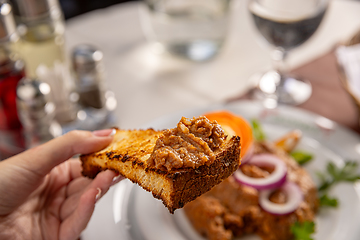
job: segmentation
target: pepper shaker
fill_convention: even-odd
[[[80,108],[77,115],[78,121],[78,129],[89,130],[94,130],[113,126],[115,122],[114,110],[116,109],[117,103],[116,99],[113,93],[105,88],[105,80],[104,75],[105,72],[102,60],[103,60],[103,53],[94,46],[85,44],[80,44],[73,49],[72,54],[72,63],[77,93],[79,97],[78,101]]]
[[[104,79],[104,68],[102,63],[103,57],[103,53],[99,50],[93,46],[89,45],[82,44],[75,47],[72,53],[72,63],[74,71],[75,77],[76,88],[79,95],[79,104],[84,107],[90,107],[100,109],[104,107],[105,102]]]

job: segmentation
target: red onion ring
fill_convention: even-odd
[[[294,212],[298,207],[302,201],[303,199],[303,194],[301,190],[298,185],[292,182],[286,182],[281,188],[281,190],[285,192],[287,196],[287,202],[283,204],[278,204],[270,201],[269,198],[272,193],[275,190],[264,190],[259,192],[259,204],[262,208],[263,210],[272,214],[279,215],[285,215]]]
[[[286,180],[287,172],[287,168],[285,163],[280,159],[276,156],[271,154],[259,154],[254,156],[246,163],[249,164],[259,166],[274,166],[275,168],[273,172],[264,178],[253,178],[246,175],[242,172],[240,167],[234,174],[234,178],[240,183],[249,186],[253,187],[259,190],[277,188],[284,184]]]
[[[241,164],[246,164],[252,157],[254,153],[254,144],[252,144],[248,149],[245,155],[241,160]]]

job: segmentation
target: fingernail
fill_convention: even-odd
[[[112,128],[113,129],[106,129],[93,131],[92,134],[96,136],[103,137],[110,136],[114,136],[116,133],[116,129]]]
[[[98,200],[101,198],[101,194],[102,192],[100,188],[97,188],[98,192],[95,197],[95,203],[99,201]]]
[[[118,175],[114,177],[112,181],[111,186],[112,186],[124,179],[124,177],[120,175]]]

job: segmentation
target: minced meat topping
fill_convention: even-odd
[[[211,122],[205,117],[201,117],[189,119],[184,117],[182,117],[176,128],[164,130],[162,136],[158,138],[153,152],[148,160],[148,166],[163,170],[168,170],[182,168],[197,168],[200,166],[213,163],[216,158],[214,152],[217,149],[224,143],[226,136],[220,125],[215,121]]]
[[[303,201],[293,213],[282,215],[271,214],[263,210],[259,204],[259,192],[257,189],[238,183],[234,176],[229,177],[206,193],[185,205],[184,208],[186,215],[194,227],[198,232],[209,240],[228,240],[239,239],[243,236],[254,233],[260,236],[262,240],[284,240],[295,239],[290,228],[296,222],[314,221],[318,207],[318,199],[317,188],[307,171],[298,164],[284,151],[272,143],[268,142],[255,142],[254,149],[254,154],[269,153],[274,154],[283,160],[287,167],[287,180],[296,183],[300,188],[304,196]],[[245,174],[254,178],[261,178],[267,176],[272,169],[263,169],[253,165],[245,164],[240,167]],[[279,190],[277,190],[270,195],[269,201],[280,204],[287,202],[287,194]]]

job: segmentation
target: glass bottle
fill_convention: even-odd
[[[18,116],[16,101],[16,88],[18,83],[24,76],[24,63],[13,50],[19,39],[19,37],[16,31],[16,26],[12,12],[12,6],[6,1],[2,0],[0,3],[0,160],[11,156],[25,150],[24,141],[22,135],[22,126]]]
[[[64,37],[65,27],[63,15],[61,9],[57,0],[12,0],[15,10],[15,15],[21,40],[19,47],[19,51],[26,64],[26,75],[30,78],[38,79],[49,84],[52,90],[51,97],[56,106],[56,111],[55,115],[58,122],[64,124],[70,122],[75,119],[76,115],[75,105],[69,98],[71,92],[74,87],[72,82],[68,63],[65,52],[65,42]]]

